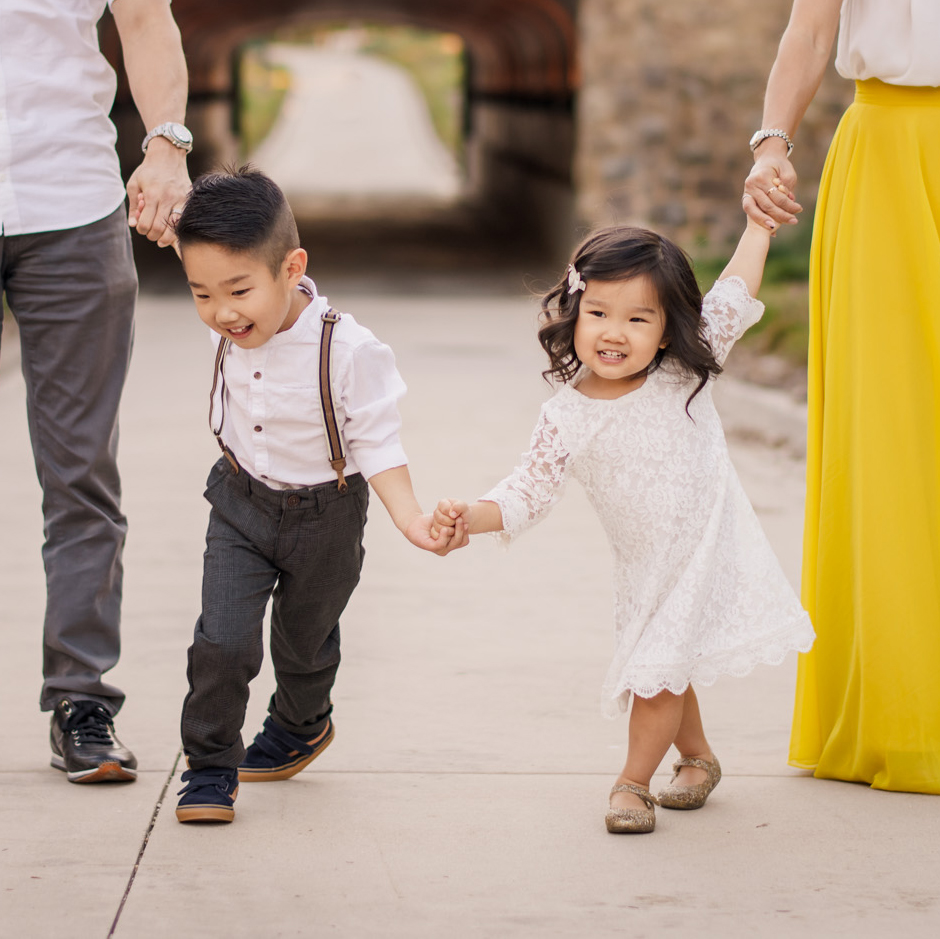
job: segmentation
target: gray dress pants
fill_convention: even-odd
[[[242,470],[236,473],[224,457],[211,469],[205,495],[211,506],[204,563],[202,609],[188,655],[189,692],[184,701],[181,724],[182,740],[190,768],[237,767],[246,754],[241,735],[249,693],[249,682],[258,674],[263,658],[263,623],[267,603],[273,596],[270,648],[277,686],[268,707],[273,720],[286,730],[310,740],[325,728],[331,709],[330,695],[340,660],[339,618],[358,582],[364,555],[362,540],[368,505],[368,484],[358,472],[347,477],[348,491],[340,494],[336,481],[301,490],[272,490]]]
[[[47,584],[41,707],[50,711],[62,696],[101,701],[113,715],[125,700],[121,691],[101,678],[118,661],[123,548],[127,524],[120,508],[120,481],[116,463],[118,436],[118,409],[131,353],[137,282],[124,210],[122,206],[106,218],[79,228],[25,235],[0,236],[0,285],[19,328],[27,401],[28,422],[37,474],[42,488],[45,542],[42,550]]]

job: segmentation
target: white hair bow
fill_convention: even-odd
[[[573,264],[569,264],[567,271],[568,293],[572,294],[578,291],[583,291],[586,287],[586,283],[577,269]]]

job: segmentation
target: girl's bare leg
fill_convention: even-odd
[[[691,757],[711,761],[714,757],[704,733],[698,701],[691,684],[681,696],[665,691],[649,699],[634,696],[630,719],[628,757],[624,768],[617,780],[617,784],[632,782],[648,789],[652,777],[673,743],[682,757]],[[698,767],[681,767],[676,785],[691,786],[705,781],[707,773]],[[615,793],[611,799],[611,806],[618,808],[644,808],[642,801],[631,793]]]
[[[665,691],[651,698],[642,698],[634,695],[629,725],[628,757],[624,768],[617,780],[617,784],[632,783],[648,789],[653,775],[678,734],[684,713],[684,695],[677,695]],[[644,804],[635,794],[620,791],[611,797],[611,807],[624,809],[645,808]]]
[[[712,761],[714,757],[704,733],[697,697],[690,684],[683,695],[683,709],[682,718],[674,742],[680,756]],[[680,767],[676,784],[682,786],[692,786],[704,782],[707,777],[706,771],[696,767]]]

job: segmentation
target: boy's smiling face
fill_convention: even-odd
[[[193,243],[182,249],[183,264],[200,318],[211,328],[242,348],[258,348],[276,334],[291,328],[309,302],[308,296],[296,289],[306,269],[306,252],[299,248],[288,252],[275,277],[262,255],[248,251],[233,251],[213,244]]]

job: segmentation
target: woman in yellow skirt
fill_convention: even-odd
[[[940,794],[940,44],[940,2],[932,0],[796,0],[767,86],[762,129],[751,138],[756,163],[746,183],[743,204],[748,214],[771,227],[794,222],[800,207],[779,190],[792,191],[797,178],[788,157],[800,120],[819,85],[838,32],[836,70],[856,83],[856,97],[839,124],[823,173],[815,218],[810,277],[809,422],[802,598],[818,632],[815,647],[799,661],[790,761],[820,777],[868,783],[877,788]]]

